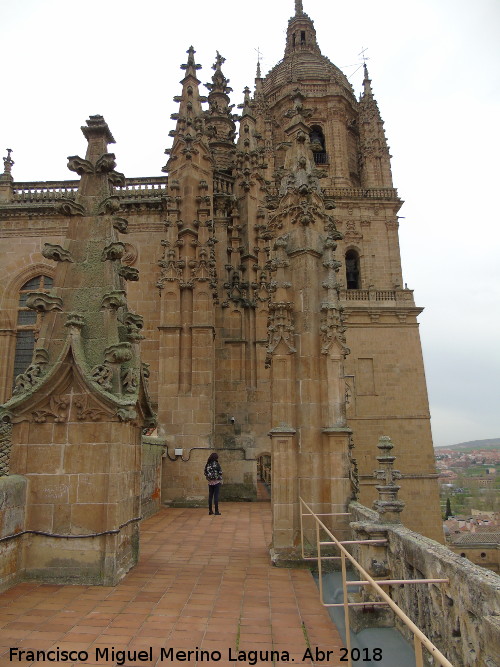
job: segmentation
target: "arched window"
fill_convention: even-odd
[[[346,282],[347,289],[360,289],[361,287],[360,265],[359,260],[359,255],[356,250],[350,250],[345,253]]]
[[[14,372],[13,379],[26,370],[31,363],[35,344],[38,337],[41,321],[41,314],[26,307],[26,303],[28,294],[34,291],[48,291],[53,285],[53,279],[45,275],[39,275],[26,282],[21,288],[19,292],[16,331],[16,346],[14,364]]]

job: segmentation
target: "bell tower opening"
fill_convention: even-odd
[[[345,257],[346,281],[347,289],[361,289],[361,281],[360,268],[359,255],[357,251],[353,249],[346,251]]]

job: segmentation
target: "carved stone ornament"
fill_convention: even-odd
[[[135,342],[144,339],[140,331],[143,327],[143,317],[134,313],[128,312],[123,319],[123,323],[127,328],[127,337],[130,341]]]
[[[63,302],[61,298],[42,292],[32,292],[27,295],[26,302],[26,306],[31,309],[39,312],[62,311]]]
[[[124,393],[131,394],[136,393],[139,383],[139,372],[137,369],[129,368],[123,370],[121,377],[122,386]]]
[[[81,176],[84,174],[90,174],[94,173],[94,167],[92,163],[88,160],[82,158],[78,156],[69,156],[68,161],[67,168]]]
[[[381,469],[374,471],[374,477],[383,483],[375,486],[379,493],[379,499],[373,502],[373,508],[381,514],[389,514],[389,517],[383,517],[386,521],[399,522],[399,515],[403,510],[405,506],[405,502],[398,499],[398,492],[401,487],[394,482],[402,477],[401,471],[392,469],[396,457],[390,453],[394,446],[389,436],[381,436],[377,446],[382,454],[376,457],[381,466]]]
[[[148,390],[149,386],[150,368],[150,364],[146,363],[147,362],[142,362],[141,365],[141,375],[146,391]]]
[[[133,420],[137,418],[137,412],[132,406],[129,406],[118,409],[116,413],[120,421],[125,422]]]
[[[95,173],[106,173],[111,172],[116,168],[115,154],[111,153],[103,155],[99,157],[95,164]]]
[[[66,321],[65,326],[69,328],[73,328],[79,331],[84,326],[85,322],[84,318],[81,314],[74,312],[69,313]]]
[[[113,195],[108,197],[101,202],[98,207],[97,215],[112,215],[120,210],[121,206],[119,196]]]
[[[123,243],[119,242],[113,242],[104,248],[101,257],[101,261],[107,261],[105,260],[114,261],[119,260],[123,255],[125,251],[125,247]]]
[[[113,372],[109,365],[105,364],[96,365],[90,372],[91,379],[106,391],[111,391],[112,389]]]
[[[101,307],[103,309],[110,309],[115,310],[121,307],[125,307],[127,304],[125,293],[126,294],[124,290],[113,290],[103,296]]]
[[[113,220],[113,227],[119,232],[124,234],[128,232],[128,222],[126,219],[119,217],[114,217]]]
[[[31,364],[25,372],[16,376],[15,381],[15,385],[13,391],[13,395],[17,396],[17,395],[25,393],[31,390],[41,381],[41,377],[43,373],[43,367],[39,364]]]
[[[136,261],[138,257],[138,252],[137,247],[129,243],[125,243],[125,252],[121,260],[123,264],[129,266],[133,265]]]
[[[130,361],[132,357],[132,348],[130,343],[126,342],[123,342],[107,347],[104,352],[105,356],[105,362],[111,363],[118,364],[124,363]]]
[[[82,205],[70,199],[62,199],[57,202],[55,208],[56,212],[62,215],[67,216],[71,216],[78,215],[82,216],[85,215],[85,207]]]
[[[269,303],[268,332],[268,344],[266,352],[265,367],[269,368],[271,364],[273,354],[275,350],[282,341],[286,345],[290,353],[295,353],[294,339],[295,331],[293,317],[293,304],[290,302]]]
[[[36,348],[33,357],[33,362],[24,373],[18,375],[15,379],[15,386],[13,391],[13,395],[18,395],[30,391],[39,383],[44,372],[44,366],[49,362],[49,356],[47,350],[43,348]]]
[[[37,423],[46,423],[48,418],[53,418],[55,423],[62,423],[66,421],[68,416],[69,396],[51,396],[49,400],[48,405],[41,409],[32,412],[33,420]]]
[[[74,260],[69,250],[65,249],[61,246],[56,244],[45,243],[42,250],[42,254],[45,258],[50,259],[54,261],[61,262],[61,261],[74,262]]]
[[[129,281],[139,281],[139,272],[136,268],[128,266],[120,266],[118,270],[118,274],[126,280]]]
[[[90,421],[95,422],[100,420],[106,413],[102,410],[98,408],[94,407],[88,406],[88,396],[84,394],[84,396],[76,398],[75,403],[77,420],[82,421]]]
[[[321,348],[321,353],[327,355],[335,341],[337,341],[345,356],[349,353],[349,348],[346,347],[346,337],[345,335],[346,329],[343,325],[341,309],[329,303],[323,303],[321,306],[321,322],[320,326]]]

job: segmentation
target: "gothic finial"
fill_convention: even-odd
[[[295,16],[302,16],[304,13],[302,0],[295,0]]]
[[[192,45],[191,45],[186,52],[188,56],[187,64],[183,64],[179,67],[182,67],[180,68],[186,70],[190,68],[194,68],[196,70],[201,69],[201,65],[199,65],[195,63],[194,55],[196,52]]]
[[[257,64],[257,69],[256,78],[261,78],[261,74],[260,61],[261,56],[260,47],[257,47],[257,49],[253,49],[257,51],[257,55],[258,59]]]
[[[12,149],[6,149],[7,151],[7,157],[3,157],[4,167],[4,174],[6,175],[10,175],[12,167],[15,163],[14,162],[11,158]]]
[[[211,67],[216,71],[221,71],[221,67],[224,62],[225,62],[225,58],[217,51],[216,52],[216,61],[214,65]]]
[[[363,65],[364,71],[364,78],[363,83],[364,93],[367,94],[373,94],[373,92],[371,88],[371,80],[369,77],[367,66],[365,61]]]

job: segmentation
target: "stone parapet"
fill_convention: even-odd
[[[474,564],[457,555],[441,544],[412,531],[400,524],[383,524],[378,513],[354,501],[350,506],[351,515],[355,520],[351,525],[358,539],[373,538],[374,531],[387,539],[387,545],[379,548],[380,554],[376,558],[362,546],[354,547],[354,554],[358,561],[375,576],[382,562],[384,569],[383,578],[400,580],[413,579],[449,579],[449,583],[396,585],[388,588],[391,596],[401,609],[447,657],[455,667],[465,667],[471,665],[495,665],[500,638],[500,576]],[[404,634],[405,625],[400,628]]]

